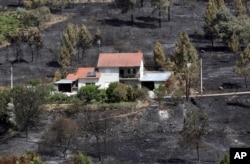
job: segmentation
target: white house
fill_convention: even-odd
[[[81,87],[90,84],[94,84],[99,86],[104,89],[108,87],[110,83],[115,82],[120,82],[138,86],[139,87],[146,87],[152,90],[153,89],[159,86],[159,84],[168,80],[171,74],[170,72],[164,71],[166,72],[154,71],[145,71],[143,61],[143,53],[139,51],[140,52],[134,53],[100,53],[99,56],[96,68],[92,67],[82,68],[78,68],[76,72],[67,75],[66,79],[61,80],[54,83],[58,86],[58,91],[64,91],[68,92],[77,91]]]

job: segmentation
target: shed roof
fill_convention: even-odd
[[[72,84],[75,80],[62,79],[60,80],[55,82],[54,84]]]
[[[162,81],[160,82],[166,81],[168,80],[171,74],[171,72],[167,71],[162,72],[158,71],[146,71],[148,72],[144,72],[142,78],[141,77],[140,81],[146,81],[144,82],[149,81],[160,81],[158,82]]]
[[[139,67],[143,58],[143,54],[142,52],[139,52],[135,53],[100,53],[99,56],[97,67]]]
[[[85,68],[78,68],[76,72],[72,73],[67,75],[66,79],[71,80],[75,80],[83,78],[94,79],[99,78],[101,74],[102,73],[98,72],[95,71],[95,68],[93,67],[87,67]],[[97,76],[88,76],[89,71],[90,72],[96,72],[95,74]]]

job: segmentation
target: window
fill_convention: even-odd
[[[136,74],[136,69],[133,69],[133,74]]]
[[[95,85],[95,83],[86,83],[86,85]]]

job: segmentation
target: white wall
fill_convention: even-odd
[[[99,68],[99,72],[101,72],[101,76],[99,80],[100,88],[107,88],[110,83],[115,82],[119,82],[119,68]]]
[[[144,70],[144,64],[142,59],[140,69],[140,79],[142,79]]]
[[[100,85],[99,80],[100,79],[79,79],[78,82],[78,89],[79,89],[84,86],[86,86],[86,83],[95,83],[95,85]]]

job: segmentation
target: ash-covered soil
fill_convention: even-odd
[[[83,112],[72,114],[61,112],[53,112],[47,113],[42,121],[40,128],[30,131],[27,144],[24,137],[26,134],[22,133],[5,143],[0,143],[0,154],[21,154],[28,150],[37,150],[39,141],[44,134],[49,135],[48,129],[53,121],[61,117],[69,117],[78,122],[79,128],[84,128],[68,151],[68,158],[65,160],[60,152],[57,156],[50,156],[46,155],[42,157],[50,163],[58,163],[58,161],[65,163],[71,158],[71,153],[81,150],[85,152],[93,158],[94,163],[98,163],[99,151],[100,150],[103,160],[107,163],[129,163],[133,164],[144,163],[162,163],[185,164],[190,164],[197,163],[197,157],[195,145],[180,145],[181,135],[180,133],[182,129],[184,120],[184,110],[197,109],[202,112],[207,113],[209,118],[208,123],[208,132],[203,137],[201,141],[200,152],[200,163],[206,164],[209,163],[217,163],[223,158],[224,154],[229,153],[229,148],[234,147],[250,147],[250,127],[248,119],[250,116],[250,100],[249,96],[220,96],[218,97],[206,97],[194,98],[188,103],[181,104],[176,106],[166,103],[159,109],[157,102],[152,102],[149,107],[132,111],[137,113],[126,116],[122,116],[131,112],[131,111],[112,110],[89,113]],[[111,118],[97,122],[94,127],[89,127],[83,123],[87,123],[89,117],[97,119],[110,117]],[[99,139],[99,149],[98,151],[94,130],[97,132]],[[169,100],[163,101],[168,102]],[[120,115],[120,117],[115,116]]]
[[[162,24],[162,28],[158,28],[158,23],[154,16],[149,4],[149,0],[145,0],[144,8],[137,6],[135,12],[135,23],[131,26],[130,19],[130,13],[124,14],[121,11],[110,4],[106,3],[77,4],[74,9],[65,9],[61,14],[75,14],[70,19],[54,25],[42,32],[44,39],[44,47],[41,51],[39,56],[32,64],[30,51],[25,45],[23,50],[24,62],[20,63],[13,63],[14,73],[14,83],[27,82],[30,78],[39,77],[51,82],[56,69],[60,68],[56,61],[55,55],[51,54],[48,49],[51,47],[55,47],[55,54],[59,55],[60,45],[60,36],[68,23],[82,24],[83,23],[88,26],[94,35],[97,26],[102,31],[102,37],[101,52],[119,52],[115,49],[114,42],[118,40],[121,42],[126,52],[140,50],[144,53],[145,67],[150,70],[154,68],[153,55],[154,43],[158,40],[162,43],[167,57],[174,50],[175,42],[180,31],[184,30],[188,33],[192,42],[196,46],[203,61],[203,67],[204,93],[229,91],[241,91],[246,90],[243,79],[233,72],[233,67],[236,61],[237,57],[231,53],[221,43],[215,42],[215,49],[212,49],[210,41],[204,37],[202,28],[206,2],[202,1],[189,1],[190,3],[175,5],[171,6],[171,21],[167,22],[165,18]],[[117,119],[112,119],[108,121],[109,129],[110,130],[106,137],[106,144],[101,140],[101,151],[109,157],[115,163],[171,163],[190,164],[196,162],[196,152],[193,146],[180,147],[178,143],[181,137],[180,134],[183,124],[183,109],[197,108],[209,115],[209,133],[205,135],[200,153],[201,163],[218,163],[225,153],[228,153],[230,147],[250,147],[250,132],[248,119],[250,114],[250,110],[249,96],[222,96],[220,97],[206,97],[196,98],[191,102],[187,104],[175,106],[165,106],[163,109],[159,110],[157,105],[153,104],[147,108],[141,110],[138,114]],[[38,144],[30,145],[22,141],[18,143],[15,139],[24,139],[22,132],[20,135],[6,143],[0,143],[0,154],[19,154],[31,149],[36,149]],[[6,61],[8,53],[10,61],[14,61],[14,52],[10,47],[0,49],[0,85],[9,85],[11,62]],[[97,161],[98,152],[97,152],[94,135],[85,135],[80,138],[72,151],[79,149],[84,151],[94,157],[94,161]],[[84,58],[80,63],[73,62],[73,68],[80,66],[95,66],[98,58],[98,46],[94,45],[86,51]],[[39,131],[35,131],[30,134],[30,140],[39,141],[46,128]],[[87,117],[83,112],[75,116],[70,116],[78,120],[82,120]],[[11,0],[9,1],[0,1],[1,5],[14,5],[17,1]],[[48,122],[47,127],[51,124],[51,120],[55,120],[58,116],[52,119],[46,119],[42,122]],[[221,85],[224,89],[222,91],[218,89]],[[49,157],[45,158],[49,160],[55,158]]]

